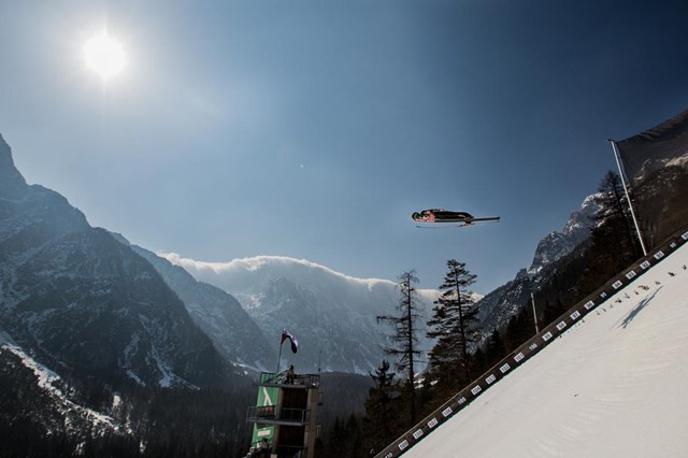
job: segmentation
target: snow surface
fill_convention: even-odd
[[[408,457],[671,457],[688,456],[688,278],[688,245],[684,245],[656,267],[622,290],[532,359],[489,390],[407,452]]]

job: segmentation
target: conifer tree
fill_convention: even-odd
[[[491,335],[487,343],[486,350],[486,360],[488,366],[492,366],[500,360],[506,355],[506,347],[504,342],[498,330],[494,330]]]
[[[390,337],[391,345],[384,349],[385,353],[397,359],[396,366],[399,371],[406,373],[406,387],[408,392],[410,421],[414,424],[416,419],[415,378],[414,363],[421,354],[419,349],[417,336],[419,319],[417,290],[415,286],[419,281],[412,270],[403,273],[399,278],[400,301],[398,305],[399,315],[385,315],[377,316],[378,322],[385,322],[393,327],[394,332]]]
[[[465,264],[454,259],[449,259],[447,263],[448,270],[442,284],[439,288],[442,292],[440,296],[435,302],[433,318],[427,323],[431,330],[426,334],[432,339],[436,339],[436,344],[430,354],[430,365],[438,373],[439,377],[449,381],[458,376],[463,376],[465,381],[470,380],[470,365],[469,344],[475,341],[472,326],[477,320],[477,310],[474,306],[473,300],[467,288],[475,282],[476,276],[466,269]],[[458,368],[463,374],[456,374]]]
[[[482,348],[477,348],[477,350],[470,356],[470,360],[471,368],[477,375],[483,372],[489,367],[488,364],[486,355]]]
[[[520,310],[515,316],[511,317],[506,327],[505,336],[505,344],[507,352],[510,352],[525,342],[530,335],[529,331],[530,329],[526,323],[527,319],[526,307]]]
[[[607,243],[611,240],[615,240],[616,249],[621,251],[622,257],[626,260],[632,260],[643,254],[636,237],[628,205],[619,175],[609,170],[600,182],[597,193],[594,198],[595,202],[599,207],[593,216],[595,223],[592,235],[594,243]]]
[[[364,456],[363,449],[363,437],[359,422],[355,414],[352,413],[347,420],[345,427],[346,434],[348,439],[340,456],[347,458],[356,458]]]
[[[395,408],[393,397],[393,393],[396,388],[395,378],[395,374],[390,371],[390,363],[384,359],[381,364],[374,373],[370,375],[375,385],[370,389],[368,398],[365,404],[366,415],[364,425],[368,449],[376,450],[384,446],[393,439],[396,421]]]

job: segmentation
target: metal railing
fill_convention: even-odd
[[[247,411],[247,422],[268,423],[283,423],[304,425],[307,424],[310,419],[310,409],[286,408],[282,408],[274,406],[250,406]]]
[[[261,373],[260,382],[261,386],[267,386],[288,387],[292,386],[297,387],[314,388],[318,388],[320,383],[320,376],[317,374],[290,374],[285,371],[276,374],[274,373],[265,372]]]

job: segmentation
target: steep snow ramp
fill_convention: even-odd
[[[688,396],[685,386],[688,375],[688,279],[688,245],[681,245],[688,237],[687,233],[673,242],[676,250],[642,276],[635,277],[574,325],[568,327],[561,336],[499,383],[487,390],[456,415],[437,427],[405,455],[411,457],[609,457],[688,456]]]

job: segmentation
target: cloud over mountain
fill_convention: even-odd
[[[359,278],[347,275],[308,260],[279,256],[259,256],[222,262],[206,262],[185,258],[175,253],[157,253],[171,262],[182,267],[199,280],[215,285],[233,295],[253,318],[269,340],[277,344],[282,329],[286,328],[298,335],[301,345],[298,354],[291,356],[291,361],[297,363],[299,368],[316,369],[319,363],[322,369],[364,373],[375,367],[385,356],[382,350],[389,329],[377,323],[376,316],[393,313],[400,297],[394,281],[374,278]],[[418,290],[423,316],[429,317],[433,301],[437,296],[437,290]],[[424,323],[420,323],[419,335],[423,348],[430,349],[426,340]]]

